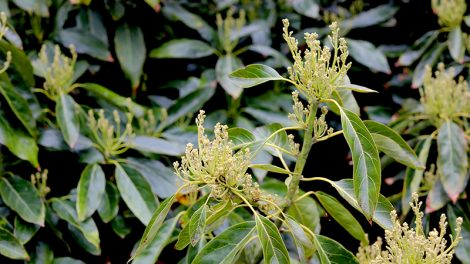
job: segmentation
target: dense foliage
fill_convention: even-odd
[[[245,0],[206,1],[48,0],[0,0],[0,262],[67,263],[148,263],[282,263],[447,263],[455,260],[470,264],[470,206],[466,190],[469,179],[470,95],[468,83],[470,55],[470,12],[464,0],[399,1]],[[425,213],[419,209],[425,200]]]

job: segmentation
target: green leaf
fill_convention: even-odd
[[[112,62],[114,60],[108,48],[108,43],[93,35],[84,29],[74,28],[68,28],[62,30],[58,32],[57,38],[64,46],[68,47],[73,45],[79,54],[86,54],[97,59],[104,61]]]
[[[450,201],[450,199],[446,193],[440,178],[438,178],[435,182],[431,189],[428,193],[426,200],[426,206],[425,213],[431,213],[441,209],[442,208]]]
[[[299,200],[295,200],[289,208],[287,212],[292,217],[299,223],[307,227],[313,232],[319,232],[320,228],[320,215],[317,203],[315,200],[308,196],[307,196]],[[285,184],[282,185],[285,186]]]
[[[381,167],[378,152],[371,135],[362,121],[356,114],[344,108],[340,108],[341,116],[341,121],[343,130],[343,134],[348,144],[352,154],[353,166],[353,174],[354,190],[355,196],[364,215],[370,220],[374,214],[380,192],[381,178]]]
[[[320,18],[319,12],[320,10],[320,6],[317,0],[294,0],[288,2],[293,8],[296,12],[305,16],[316,19]]]
[[[423,83],[426,65],[431,67],[435,64],[439,57],[447,46],[445,43],[437,43],[431,47],[421,58],[419,62],[414,71],[413,75],[412,84],[412,88],[416,88],[420,87]]]
[[[73,225],[69,223],[67,225],[68,230],[70,234],[77,244],[90,254],[97,256],[101,255],[101,249],[99,245],[100,244],[97,244],[91,243],[80,229]]]
[[[193,213],[187,226],[189,227],[189,232],[190,242],[193,247],[196,245],[204,234],[205,229],[206,215],[207,207],[208,206],[204,205],[197,210]]]
[[[54,259],[54,254],[49,245],[41,241],[36,245],[36,249],[32,256],[30,264],[52,264]]]
[[[57,121],[58,125],[67,144],[72,148],[74,147],[77,141],[80,134],[80,126],[79,117],[77,113],[77,108],[79,107],[75,102],[72,97],[66,94],[60,94],[58,99],[56,103],[56,109]]]
[[[159,47],[151,51],[149,56],[152,58],[185,58],[192,59],[206,57],[211,55],[214,53],[214,49],[206,43],[202,41],[190,39],[175,39],[167,42],[163,44]]]
[[[282,174],[291,174],[293,173],[289,171],[280,167],[270,164],[251,164],[249,167],[252,169],[260,169],[271,172]]]
[[[346,264],[352,263],[357,264],[359,263],[354,255],[349,251],[345,249],[342,245],[335,241],[327,237],[320,235],[316,235],[314,238],[314,243],[317,249],[316,254],[322,264],[333,264],[337,263]]]
[[[92,218],[89,218],[82,222],[78,221],[78,217],[73,204],[71,201],[68,201],[57,198],[52,198],[51,201],[52,207],[58,216],[63,220],[67,222],[72,227],[82,235],[86,242],[91,244],[95,248],[99,249],[100,240],[98,228]]]
[[[358,221],[355,218],[337,199],[321,191],[317,191],[315,194],[325,210],[345,229],[350,233],[353,237],[362,242],[366,242],[367,240],[365,233]]]
[[[263,249],[263,255],[265,263],[276,263],[281,264],[286,263],[290,263],[289,256],[285,245],[275,224],[266,218],[255,213],[256,227],[257,233]]]
[[[146,249],[145,249],[137,256],[133,259],[132,264],[139,264],[156,263],[159,256],[164,248],[171,240],[172,235],[178,220],[177,216],[173,218],[168,220],[164,222],[160,229],[154,238],[149,244]]]
[[[233,72],[229,75],[230,79],[234,81],[239,87],[244,88],[249,88],[269,81],[280,80],[287,80],[280,75],[277,71],[270,67],[265,65],[259,64],[252,64],[237,70]]]
[[[171,142],[167,140],[159,138],[141,135],[137,135],[136,137],[132,139],[132,143],[131,147],[139,151],[151,153],[167,155],[172,156],[179,156],[184,154],[185,149],[185,145],[181,144],[177,142]]]
[[[0,192],[3,201],[6,205],[19,214],[21,218],[28,222],[44,226],[45,216],[45,207],[42,199],[36,188],[29,182],[17,176],[10,177],[4,177],[0,178]]]
[[[100,166],[97,164],[89,164],[83,171],[79,180],[77,188],[77,197],[76,206],[78,218],[79,221],[82,221],[91,216],[101,204],[105,194],[105,187],[106,181],[104,173]]]
[[[173,196],[169,197],[163,201],[154,213],[150,221],[145,230],[141,240],[138,247],[135,252],[132,258],[136,257],[142,253],[154,239],[158,233],[162,225],[162,224],[176,199],[174,194]]]
[[[457,217],[462,217],[463,221],[461,227],[461,231],[460,235],[462,238],[459,243],[455,249],[455,255],[462,263],[466,264],[470,263],[470,251],[468,250],[470,247],[470,221],[468,217],[465,213],[460,206],[454,206],[447,205],[447,213],[449,225],[451,230],[454,237],[456,237],[455,229],[456,227],[456,221]]]
[[[350,54],[355,60],[371,69],[371,70],[385,73],[390,74],[391,72],[389,65],[385,56],[381,50],[377,49],[372,43],[363,40],[359,40],[347,39]]]
[[[455,61],[459,63],[463,63],[465,50],[464,41],[462,31],[460,26],[457,26],[451,30],[448,36],[448,45],[449,51],[452,57]]]
[[[306,233],[302,226],[298,223],[296,221],[292,216],[286,215],[285,223],[288,229],[291,233],[299,255],[300,259],[302,263],[307,262],[306,258],[311,256],[313,253],[315,248],[312,241],[312,237]]]
[[[378,93],[378,92],[369,88],[363,86],[352,84],[346,84],[344,85],[338,86],[338,88],[342,88],[350,90],[361,93]]]
[[[360,108],[352,92],[352,90],[350,90],[343,88],[338,88],[332,92],[332,99],[333,99],[338,102],[339,105],[351,111],[357,115],[360,116]],[[335,113],[340,116],[340,112],[337,106],[333,103],[327,102],[328,107]]]
[[[371,26],[375,26],[392,18],[398,10],[398,7],[392,5],[384,4],[386,5],[381,5],[359,13],[351,18],[340,21],[340,28],[346,28],[350,29],[355,28],[362,28]]]
[[[255,221],[249,221],[243,223],[237,224],[228,228],[221,233],[205,245],[192,262],[192,264],[230,264],[236,261],[240,251],[246,246],[253,236],[255,232]]]
[[[120,238],[124,239],[132,230],[131,226],[130,226],[126,220],[122,215],[118,214],[115,218],[113,218],[111,222],[111,226],[113,230]]]
[[[144,115],[146,111],[145,107],[134,102],[130,99],[117,94],[109,89],[105,87],[98,84],[90,83],[84,83],[79,85],[82,89],[83,88],[88,91],[98,98],[106,101],[124,111],[130,110],[136,117],[140,117]]]
[[[55,258],[52,264],[85,264],[85,262],[69,257],[61,257],[59,258]]]
[[[29,256],[25,249],[15,236],[5,229],[4,229],[0,227],[0,254],[7,257],[11,259],[20,259],[29,260]]]
[[[375,121],[369,120],[363,122],[371,134],[376,145],[378,149],[383,152],[390,157],[396,160],[396,161],[414,169],[424,169],[423,165],[418,159],[415,153],[402,137],[396,132],[392,129],[387,126]]]
[[[458,197],[465,189],[469,177],[467,151],[467,143],[464,132],[459,126],[451,121],[448,121],[443,124],[439,130],[437,140],[438,151],[437,166],[441,173],[441,181],[446,192],[449,197],[454,203],[457,201]]]
[[[394,208],[390,202],[387,198],[380,194],[378,199],[377,208],[374,214],[372,219],[375,223],[379,224],[382,228],[390,230],[393,228],[393,224],[391,220],[390,213]],[[345,199],[349,204],[359,211],[361,211],[359,204],[356,199],[354,194],[353,179],[344,179],[339,181],[329,181],[332,186],[337,190],[341,197]]]
[[[413,64],[416,60],[420,58],[423,54],[434,42],[439,34],[438,35],[438,31],[428,31],[428,32],[418,39],[413,45],[413,49],[407,51],[400,55],[397,65],[402,66],[409,66]]]
[[[108,181],[107,180],[105,187],[105,191],[103,199],[97,210],[101,218],[104,223],[108,223],[115,218],[119,211],[119,193],[117,188],[112,182]]]
[[[26,11],[29,13],[33,13],[39,16],[44,17],[49,17],[49,8],[48,3],[50,3],[46,0],[13,0],[13,1],[17,6]]]
[[[415,169],[407,168],[404,181],[402,195],[402,199],[401,201],[403,214],[407,214],[410,209],[410,204],[413,192],[418,192],[423,176],[424,170],[420,169],[416,170]],[[423,165],[427,163],[428,156],[432,141],[432,137],[428,136],[423,140],[418,143],[416,148],[418,155],[418,161]]]
[[[143,34],[140,27],[135,26],[131,26],[126,23],[117,28],[114,40],[115,45],[116,55],[118,59],[122,69],[126,75],[130,79],[133,89],[139,86],[143,68],[146,56],[146,50],[144,38]]]
[[[19,240],[22,245],[26,244],[37,232],[39,230],[40,226],[36,224],[32,224],[21,220],[21,218],[17,216],[14,221],[14,233],[15,237]]]
[[[3,96],[7,102],[10,108],[15,115],[20,121],[32,137],[36,137],[38,133],[36,126],[36,122],[34,118],[28,103],[11,85],[5,82],[0,82],[0,92]]]
[[[23,80],[26,85],[32,87],[35,85],[35,80],[32,66],[30,60],[23,50],[3,40],[0,40],[0,51],[6,55],[7,52],[11,52],[12,59],[11,64],[9,69],[13,68]]]
[[[231,74],[234,70],[239,68],[243,66],[241,60],[231,55],[226,55],[218,58],[215,69],[216,75],[217,80],[224,90],[234,98],[238,98],[242,92],[242,88],[238,83],[233,81],[233,79],[229,78],[229,74]]]
[[[157,208],[157,200],[151,189],[150,185],[144,177],[134,169],[124,165],[116,164],[115,174],[117,186],[122,198],[134,215],[145,225],[147,225],[152,217],[152,212]]]
[[[13,130],[13,129],[9,121],[4,118],[3,114],[0,110],[0,143],[8,148],[14,155],[23,160],[30,162],[35,168],[39,168],[38,157],[38,147],[34,139],[28,135],[19,130]]]

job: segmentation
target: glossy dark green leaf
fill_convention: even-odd
[[[403,214],[407,214],[410,209],[410,204],[413,192],[418,192],[423,176],[425,170],[419,169],[421,170],[416,170],[409,168],[406,169],[404,181],[402,195],[402,210]],[[427,163],[428,156],[432,141],[432,137],[428,136],[423,140],[419,142],[416,148],[418,154],[418,158],[419,162],[423,165]]]
[[[36,246],[36,249],[32,256],[30,264],[52,264],[54,259],[54,253],[50,247],[49,245],[44,242],[40,241]]]
[[[379,151],[381,151],[398,162],[403,164],[414,169],[424,169],[423,165],[418,159],[415,153],[402,137],[396,132],[392,129],[378,122],[369,120],[363,122],[371,134],[376,145]]]
[[[132,87],[134,88],[139,86],[143,68],[146,56],[146,50],[145,43],[142,31],[139,27],[135,26],[131,26],[126,23],[118,27],[116,30],[114,41],[115,45],[116,54],[122,69],[126,75],[131,81]]]
[[[14,87],[9,84],[5,82],[0,82],[0,92],[3,96],[7,102],[10,108],[18,119],[23,125],[32,137],[36,137],[37,133],[36,122],[34,118],[28,103],[17,91],[15,91]]]
[[[315,200],[308,196],[307,196],[299,200],[295,200],[289,208],[287,212],[292,217],[299,223],[309,228],[312,232],[316,232],[320,230],[320,215],[317,203]]]
[[[135,252],[133,258],[137,257],[152,242],[159,231],[174,202],[176,201],[175,194],[174,196],[169,197],[163,201],[154,213],[150,221],[145,230],[141,240],[138,247]]]
[[[233,71],[243,66],[241,60],[231,55],[226,55],[218,58],[215,69],[216,75],[217,80],[224,90],[234,98],[238,98],[242,92],[242,87],[236,82],[231,78],[228,77]]]
[[[7,257],[11,259],[18,259],[29,260],[29,256],[25,249],[15,236],[5,229],[4,229],[0,227],[0,254]]]
[[[236,70],[229,75],[232,80],[241,88],[249,88],[269,81],[280,80],[287,80],[281,76],[276,70],[268,66],[261,64],[252,64],[242,68]]]
[[[151,51],[149,56],[152,58],[185,58],[192,59],[206,57],[214,53],[214,49],[206,43],[202,41],[190,39],[175,39],[167,42],[163,44],[159,47]]]
[[[264,110],[257,108],[251,107],[242,108],[244,112],[250,115],[263,124],[268,125],[274,123],[278,123],[284,126],[294,126],[294,122],[288,118],[285,112],[279,111],[273,112],[275,111]]]
[[[43,226],[45,219],[45,207],[42,199],[38,192],[30,182],[17,176],[13,176],[11,177],[4,177],[0,178],[0,192],[3,202],[13,210],[19,214],[25,221]]]
[[[355,59],[355,60],[371,69],[373,71],[383,72],[389,74],[391,73],[390,67],[384,54],[371,43],[363,40],[359,40],[347,39],[349,50],[351,57]]]
[[[60,129],[64,138],[68,145],[72,148],[74,147],[78,139],[80,132],[80,125],[79,118],[77,112],[78,106],[70,95],[64,94],[60,94],[60,95],[56,103],[56,110],[57,122]]]
[[[79,221],[82,221],[91,216],[98,208],[104,199],[106,179],[103,171],[98,164],[89,164],[83,171],[79,180],[77,188],[77,197],[76,208]]]
[[[430,67],[434,66],[437,61],[439,57],[447,46],[445,43],[439,43],[432,46],[421,58],[413,73],[412,86],[413,88],[417,88],[421,86],[423,82],[425,71],[426,66],[430,66]]]
[[[448,45],[449,51],[452,57],[456,62],[463,63],[464,56],[465,50],[464,41],[461,29],[459,25],[458,27],[453,28],[450,32],[448,36]]]
[[[236,261],[240,251],[245,247],[252,237],[255,232],[255,222],[251,221],[241,223],[230,227],[206,244],[198,254],[192,263],[195,264],[230,264]]]
[[[316,254],[321,264],[330,264],[341,263],[347,264],[352,263],[357,264],[359,263],[354,255],[340,244],[332,239],[321,235],[316,235],[314,238],[314,243],[317,249]]]
[[[81,247],[87,252],[93,255],[97,256],[101,255],[101,249],[99,245],[94,243],[90,242],[85,235],[80,229],[73,225],[69,223],[66,225],[71,236],[80,247]]]
[[[291,66],[291,62],[289,61],[285,55],[275,49],[272,48],[268,46],[260,45],[249,45],[249,50],[256,52],[264,56],[265,57],[272,57],[273,60],[270,65],[273,67],[287,67]]]
[[[456,124],[451,121],[447,121],[440,127],[437,139],[438,153],[437,166],[441,173],[441,181],[446,192],[450,199],[455,203],[457,200],[460,193],[464,191],[469,178],[467,151],[467,141],[463,130]]]
[[[455,256],[464,264],[470,263],[470,251],[468,250],[470,247],[470,221],[468,217],[465,213],[460,206],[452,206],[448,205],[447,210],[448,222],[451,230],[454,237],[456,236],[455,230],[456,226],[456,221],[457,217],[462,217],[461,234],[462,240],[459,241],[459,243],[455,249]]]
[[[188,27],[193,29],[199,32],[199,33],[205,40],[210,41],[214,39],[215,33],[214,31],[204,19],[199,16],[188,11],[182,7],[182,6],[175,2],[166,2],[164,7],[161,12],[169,19],[175,21],[180,21]]]
[[[92,83],[85,83],[80,85],[80,87],[84,88],[95,96],[106,101],[123,110],[129,110],[137,117],[143,116],[146,111],[145,107],[138,104],[134,102],[128,98],[122,96],[101,85]]]
[[[147,225],[152,217],[152,214],[157,207],[157,200],[151,189],[150,185],[147,181],[139,172],[134,169],[124,165],[116,165],[115,174],[117,186],[122,198],[134,215],[145,225]]]
[[[28,135],[19,130],[15,130],[14,131],[9,121],[4,118],[3,112],[0,112],[0,144],[5,145],[14,155],[23,160],[30,162],[35,168],[39,168],[38,157],[38,147],[34,139]]]
[[[141,135],[137,135],[136,137],[132,139],[132,143],[131,148],[144,152],[174,156],[179,156],[184,154],[185,149],[185,145],[181,144],[177,142],[171,142],[167,140],[159,138]]]
[[[100,216],[100,217],[104,223],[108,223],[118,214],[119,210],[119,198],[120,198],[118,190],[116,186],[111,182],[107,181],[105,187],[105,191],[104,196],[102,202],[97,209]]]
[[[40,227],[40,226],[36,224],[32,224],[21,220],[21,218],[17,216],[14,221],[14,233],[15,237],[19,240],[21,244],[25,244],[36,234]]]
[[[263,255],[265,263],[276,263],[281,264],[285,263],[289,264],[290,262],[288,253],[285,245],[275,224],[268,219],[257,214],[255,216],[257,234],[263,249]]]
[[[355,114],[347,109],[341,108],[341,121],[343,130],[343,134],[348,144],[352,154],[353,166],[353,174],[354,190],[355,196],[364,215],[370,220],[374,214],[377,204],[380,190],[381,180],[381,167],[378,152],[372,137],[367,128],[359,117]]]
[[[379,195],[379,197],[376,209],[372,219],[375,223],[379,224],[382,228],[390,230],[393,228],[393,224],[391,220],[390,213],[394,209],[392,205],[388,199],[382,195]],[[362,211],[354,195],[353,179],[344,179],[337,182],[331,181],[330,183],[338,192],[341,196],[343,198],[352,206],[359,211]]]
[[[21,77],[26,85],[31,87],[35,85],[35,81],[33,73],[33,69],[30,61],[28,57],[24,52],[24,51],[10,44],[3,40],[0,40],[0,51],[5,54],[9,51],[12,57],[10,68],[12,68],[18,72],[20,77]]]
[[[46,17],[50,16],[49,15],[49,2],[46,0],[12,0],[17,6],[26,11],[29,13],[33,13],[39,16]]]
[[[111,223],[111,226],[116,235],[117,235],[122,239],[126,238],[126,236],[130,234],[132,230],[132,229],[126,218],[123,215],[119,214],[114,217],[110,223]]]
[[[74,207],[74,204],[70,201],[63,200],[58,198],[52,198],[51,201],[52,207],[58,216],[76,230],[78,231],[89,244],[93,245],[94,248],[99,249],[100,240],[98,228],[92,218],[89,218],[82,222],[78,221],[78,217]]]
[[[155,237],[150,243],[147,248],[143,250],[140,254],[133,259],[132,264],[142,264],[153,263],[157,262],[159,256],[166,245],[171,241],[171,237],[178,221],[177,217],[165,221],[158,232]]]
[[[341,28],[362,28],[377,25],[388,20],[392,18],[398,10],[398,7],[390,5],[380,5],[378,6],[361,12],[349,19],[345,19],[339,22]]]
[[[353,237],[362,242],[366,242],[367,240],[365,233],[358,221],[354,217],[337,199],[332,196],[318,190],[315,194],[325,210],[345,229],[350,233]]]
[[[108,43],[104,42],[97,37],[82,29],[74,28],[70,28],[59,31],[58,39],[64,46],[68,47],[71,45],[73,45],[78,53],[87,54],[97,59],[110,62],[114,60],[108,48]]]

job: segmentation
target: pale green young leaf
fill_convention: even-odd
[[[467,141],[463,130],[456,124],[451,121],[448,121],[443,124],[439,130],[437,140],[438,151],[437,166],[442,175],[441,179],[444,189],[451,200],[455,203],[459,196],[464,190],[469,178],[467,151]]]
[[[202,41],[190,39],[175,39],[167,42],[163,44],[159,47],[151,51],[149,56],[152,58],[185,58],[192,59],[206,57],[214,53],[214,49],[206,43]]]
[[[60,94],[57,100],[55,109],[57,117],[57,122],[66,143],[72,148],[74,147],[77,141],[80,134],[80,126],[79,117],[77,111],[78,106],[75,102],[72,97],[66,94]]]
[[[402,137],[394,130],[378,122],[370,120],[366,120],[364,123],[371,134],[376,145],[378,149],[384,153],[398,162],[403,164],[414,169],[424,169],[423,165],[418,159],[415,153]]]
[[[362,242],[366,242],[367,240],[366,235],[363,229],[359,223],[355,218],[337,199],[332,196],[318,190],[315,194],[325,210],[345,229],[350,233],[353,237]]]
[[[16,259],[29,260],[29,256],[27,252],[20,242],[15,236],[5,229],[4,229],[0,227],[0,254],[7,257],[11,259]]]
[[[134,258],[140,254],[153,240],[158,233],[161,227],[163,222],[168,214],[172,206],[176,199],[175,198],[176,195],[173,195],[164,200],[157,209],[154,213],[150,221],[145,230],[139,245],[134,254],[133,257]]]
[[[257,234],[263,248],[263,252],[264,262],[270,264],[275,263],[282,264],[286,263],[289,264],[290,262],[289,256],[285,245],[275,224],[268,219],[257,214],[255,216]]]
[[[366,66],[372,70],[389,74],[391,73],[390,67],[385,56],[382,51],[377,48],[371,43],[363,40],[359,40],[347,39],[348,46],[351,57],[360,63]]]
[[[150,185],[147,181],[137,170],[125,165],[116,164],[115,173],[117,187],[123,200],[136,217],[146,226],[152,218],[152,213],[157,208],[158,202],[154,194],[151,189]]]
[[[171,239],[173,232],[178,221],[178,217],[175,217],[166,221],[165,221],[159,230],[154,238],[142,252],[137,256],[133,259],[132,264],[142,264],[153,263],[157,262],[159,256],[164,248],[168,243]]]
[[[77,188],[77,195],[76,208],[79,221],[82,221],[91,216],[98,208],[104,199],[106,179],[103,171],[98,164],[89,164],[83,171],[80,178]]]
[[[353,174],[354,190],[355,196],[363,213],[369,220],[373,217],[377,204],[380,190],[381,180],[381,166],[377,148],[369,131],[360,118],[352,112],[344,108],[340,108],[342,128],[343,128],[343,134],[348,144],[352,154],[353,166]]]
[[[231,74],[234,70],[239,68],[243,66],[241,60],[237,58],[232,55],[226,55],[218,58],[215,68],[216,78],[219,83],[226,92],[234,98],[238,98],[241,94],[243,90],[241,86],[236,82],[233,79],[229,78],[229,74]]]
[[[269,81],[282,80],[288,80],[283,77],[274,69],[268,66],[260,64],[252,64],[237,70],[233,72],[229,75],[231,80],[233,80],[239,87],[244,88],[249,88]]]
[[[225,230],[205,245],[192,262],[194,264],[231,264],[235,262],[240,252],[252,238],[255,231],[255,222],[253,221],[246,222],[234,225]]]
[[[334,264],[338,263],[345,264],[357,264],[359,263],[354,255],[340,244],[334,240],[322,235],[316,235],[314,238],[314,243],[316,247],[317,251],[316,252],[316,256],[320,262],[320,263],[325,264]]]
[[[103,199],[97,210],[101,218],[104,223],[109,223],[118,214],[119,210],[119,197],[120,199],[119,193],[117,188],[113,183],[108,181],[105,186],[105,191]]]
[[[455,61],[459,63],[463,63],[464,58],[465,48],[463,36],[462,31],[460,26],[453,28],[450,32],[448,36],[448,45],[449,51],[452,57]]]
[[[45,208],[44,203],[37,189],[28,181],[16,176],[4,177],[0,178],[0,192],[3,202],[14,211],[17,212],[20,217],[27,222],[44,226],[45,216]]]

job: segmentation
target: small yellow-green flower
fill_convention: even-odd
[[[432,0],[432,7],[433,11],[437,14],[439,24],[443,26],[451,28],[455,27],[460,26],[466,11],[466,5],[465,0]]]

